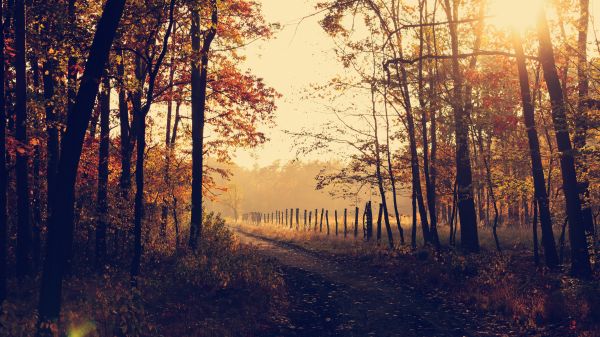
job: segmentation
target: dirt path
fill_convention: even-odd
[[[235,231],[243,243],[253,245],[265,256],[276,259],[287,285],[290,305],[289,321],[273,327],[260,336],[451,336],[514,336],[508,326],[496,322],[490,327],[487,320],[465,310],[457,310],[455,305],[449,305],[431,296],[421,294],[416,290],[378,276],[373,269],[357,264],[350,265],[324,257],[300,247],[236,229]]]

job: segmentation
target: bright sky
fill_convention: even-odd
[[[284,26],[272,40],[255,42],[246,48],[247,59],[246,65],[255,74],[263,78],[267,84],[273,87],[283,95],[277,102],[278,108],[275,128],[264,130],[271,140],[265,145],[251,151],[243,150],[238,151],[235,163],[247,167],[268,165],[277,160],[284,162],[295,159],[295,151],[292,147],[293,142],[284,130],[299,131],[303,128],[317,127],[327,120],[335,118],[325,106],[327,102],[313,95],[308,97],[307,93],[312,84],[324,84],[337,74],[344,74],[344,69],[337,61],[333,50],[335,46],[331,38],[324,33],[318,22],[321,16],[308,17],[299,23],[300,19],[315,12],[315,6],[318,0],[258,0],[262,5],[266,22],[277,22]],[[491,15],[496,14],[497,18],[491,20],[492,24],[498,21],[521,28],[529,21],[535,18],[534,9],[541,0],[491,0]],[[600,27],[600,0],[590,0],[590,8],[592,22],[596,27]],[[589,40],[594,39],[592,33]]]
[[[323,84],[335,75],[344,72],[343,67],[335,61],[334,44],[330,37],[324,33],[318,23],[319,17],[309,17],[298,24],[301,18],[315,12],[314,7],[318,0],[258,0],[262,3],[265,19],[269,22],[277,22],[283,25],[282,30],[272,40],[257,42],[247,47],[246,53],[248,57],[246,66],[255,74],[263,78],[267,84],[273,87],[283,95],[277,102],[278,108],[275,129],[265,130],[271,139],[265,146],[252,151],[239,151],[235,162],[248,168],[254,165],[265,166],[277,160],[284,162],[295,158],[295,152],[292,148],[292,140],[283,130],[298,131],[304,127],[317,126],[326,118],[330,118],[318,99],[306,99],[306,90],[313,84]]]

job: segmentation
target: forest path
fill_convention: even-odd
[[[241,242],[256,247],[260,253],[266,257],[275,259],[287,286],[289,305],[288,322],[274,326],[260,336],[439,336],[513,336],[508,326],[494,321],[490,324],[484,324],[489,321],[472,312],[458,311],[456,306],[427,295],[400,283],[386,278],[386,273],[360,263],[345,263],[294,244],[280,241],[245,231],[239,228],[233,228]]]

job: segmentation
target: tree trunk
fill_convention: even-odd
[[[386,127],[386,152],[387,164],[389,175],[392,192],[392,196],[394,211],[397,227],[399,234],[400,238],[400,242],[403,246],[404,242],[404,234],[403,229],[401,225],[401,219],[399,214],[397,198],[396,179],[392,163],[392,157],[390,147],[390,127],[388,110],[387,105],[387,84],[384,88],[384,104]]]
[[[534,211],[532,228],[533,234],[533,244],[534,262],[537,267],[539,265],[539,261],[538,240],[538,234],[537,227],[538,215],[537,198],[535,198],[534,201]]]
[[[384,218],[386,229],[388,236],[390,248],[394,248],[393,237],[391,226],[389,220],[389,215],[387,209],[387,204],[386,197],[381,169],[382,164],[381,155],[381,150],[379,141],[378,130],[378,123],[376,111],[376,103],[375,94],[376,90],[373,85],[371,92],[372,106],[372,113],[374,124],[373,123],[374,131],[374,144],[375,148],[374,151],[376,159],[376,174],[380,197],[383,210],[384,214]]]
[[[100,108],[100,139],[99,150],[98,173],[97,200],[97,217],[98,221],[96,229],[95,243],[96,247],[96,268],[100,272],[106,261],[106,233],[109,219],[107,194],[109,170],[109,154],[110,132],[110,80],[107,71],[103,77],[102,88],[98,100]]]
[[[192,166],[192,199],[189,246],[192,250],[196,250],[202,229],[202,205],[203,201],[202,192],[203,170],[204,131],[208,67],[210,46],[217,32],[218,16],[216,0],[211,0],[211,25],[206,34],[203,43],[202,49],[200,49],[200,18],[199,9],[192,9],[191,45],[193,53],[200,53],[194,57],[200,57],[200,68],[198,68],[197,60],[193,60],[191,69],[192,85]]]
[[[0,305],[1,307],[7,296],[7,245],[8,241],[7,210],[7,181],[6,158],[6,124],[5,79],[5,48],[4,29],[0,33],[0,70],[1,74],[0,85]],[[4,19],[2,6],[0,6],[0,21]],[[7,21],[2,21],[5,25]]]
[[[372,209],[372,205],[371,201],[368,201],[365,209],[366,221],[366,237],[367,241],[370,241],[372,237],[373,233],[373,222]]]
[[[56,178],[62,184],[57,184],[56,197],[53,201],[53,212],[48,222],[47,250],[42,277],[38,314],[37,337],[49,337],[54,335],[52,328],[57,323],[60,316],[62,283],[65,260],[68,250],[66,246],[72,242],[73,228],[73,214],[74,188],[83,142],[94,104],[100,81],[108,56],[125,4],[125,0],[107,0],[101,17],[98,22],[95,36],[89,51],[89,55],[73,109],[77,113],[69,114]]]
[[[427,120],[427,108],[424,95],[425,95],[425,90],[423,72],[423,62],[422,58],[425,39],[424,37],[423,16],[424,5],[426,2],[419,2],[420,23],[421,25],[419,29],[419,51],[418,74],[418,97],[421,113],[422,140],[423,156],[423,168],[425,181],[427,202],[430,218],[429,240],[439,249],[440,245],[437,229],[437,218],[435,206],[435,188],[431,185],[431,180],[428,143]]]
[[[563,182],[563,189],[565,197],[569,229],[569,237],[571,244],[571,273],[577,277],[589,277],[591,273],[591,268],[585,233],[586,226],[582,212],[581,203],[575,166],[575,160],[571,143],[566,115],[566,107],[562,90],[556,68],[553,47],[545,14],[543,10],[539,17],[538,32],[540,47],[540,60],[551,101],[552,115],[558,149],[560,153],[560,159]]]
[[[533,103],[530,91],[529,81],[521,39],[517,32],[513,32],[513,41],[515,49],[520,82],[524,121],[528,136],[534,186],[534,191],[536,203],[535,208],[535,216],[537,217],[539,208],[539,215],[542,232],[542,240],[546,265],[550,268],[554,268],[558,266],[558,254],[556,249],[548,198],[545,187],[546,186],[538,136],[535,121],[535,115]],[[537,226],[537,218],[533,226]]]
[[[120,131],[120,146],[121,162],[120,185],[122,195],[126,203],[129,199],[129,194],[131,186],[131,130],[130,126],[128,105],[126,96],[124,60],[123,50],[119,51],[120,60],[117,64],[116,68],[119,81],[118,103],[119,109]]]
[[[15,58],[14,62],[16,75],[15,90],[16,95],[15,100],[15,137],[18,144],[15,169],[16,173],[17,203],[17,232],[16,265],[17,276],[22,277],[28,274],[31,270],[31,229],[29,221],[29,193],[28,178],[27,129],[27,95],[25,29],[25,5],[24,0],[16,0],[14,6],[15,44]]]
[[[573,144],[579,156],[578,165],[579,173],[581,178],[580,191],[580,196],[582,203],[582,211],[586,232],[591,236],[595,235],[593,220],[592,204],[590,199],[589,182],[587,175],[589,168],[581,151],[586,146],[587,140],[588,123],[589,118],[588,113],[589,108],[585,103],[589,96],[588,60],[587,59],[587,43],[589,24],[589,0],[579,0],[580,8],[580,15],[578,27],[578,46],[577,50],[578,54],[577,68],[578,86],[578,102],[577,111],[575,119],[575,132],[573,140]]]
[[[463,106],[463,79],[458,58],[459,51],[458,32],[457,26],[459,1],[453,1],[452,7],[449,0],[445,0],[445,8],[449,24],[450,35],[452,54],[452,77],[454,84],[452,102],[454,117],[456,145],[456,170],[458,211],[461,225],[461,245],[463,250],[468,253],[479,252],[479,243],[477,229],[477,222],[473,195],[471,162],[469,152],[468,127],[469,117]]]

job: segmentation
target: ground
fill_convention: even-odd
[[[350,257],[346,258],[334,258],[289,242],[285,242],[239,228],[234,228],[242,243],[254,246],[264,256],[276,260],[287,287],[290,306],[286,320],[269,327],[261,336],[506,336],[520,335],[524,332],[496,316],[479,313],[469,310],[463,305],[449,301],[434,294],[424,293],[417,289],[396,279],[390,274]],[[553,333],[533,330],[525,333],[529,335],[551,335]]]

